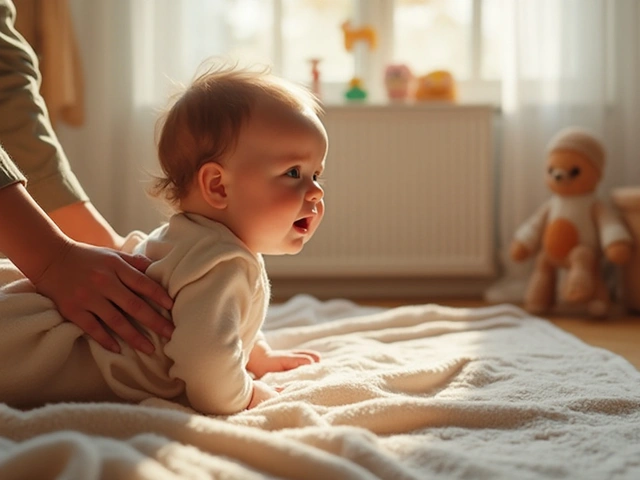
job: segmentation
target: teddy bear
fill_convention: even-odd
[[[605,163],[605,151],[602,145],[590,131],[576,127],[569,127],[558,132],[551,140],[547,148],[546,161],[546,184],[552,193],[551,197],[526,221],[516,231],[510,250],[510,257],[515,261],[523,261],[537,253],[533,270],[524,296],[524,308],[533,314],[547,313],[556,303],[556,291],[564,302],[571,304],[586,304],[588,313],[593,316],[604,316],[608,313],[611,303],[609,291],[601,272],[602,254],[613,264],[621,265],[629,261],[632,251],[632,237],[617,214],[598,198],[596,191],[602,176]],[[564,280],[557,290],[557,283],[561,272]]]

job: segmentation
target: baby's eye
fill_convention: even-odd
[[[315,173],[313,176],[313,181],[320,184],[324,183],[324,177],[322,177],[319,173]]]
[[[300,178],[300,172],[299,168],[293,168],[286,172],[286,175],[292,178]]]

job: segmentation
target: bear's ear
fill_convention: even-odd
[[[212,207],[216,209],[222,210],[227,207],[227,196],[225,186],[225,172],[223,166],[216,162],[207,162],[201,166],[198,172],[198,187],[203,199]]]

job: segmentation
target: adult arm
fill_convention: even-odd
[[[15,9],[9,0],[0,0],[0,141],[21,169],[16,167],[4,151],[0,151],[0,250],[11,259],[36,286],[39,291],[53,300],[66,318],[77,324],[107,348],[117,348],[117,344],[100,324],[98,318],[109,326],[129,344],[144,351],[152,349],[151,343],[125,320],[120,310],[131,313],[140,323],[165,336],[172,328],[170,322],[156,312],[137,294],[146,296],[166,308],[172,307],[171,299],[161,287],[141,273],[150,262],[146,259],[103,249],[93,248],[80,242],[119,249],[122,240],[89,202],[73,173],[49,121],[45,104],[39,92],[40,77],[34,52],[14,28]],[[49,212],[54,221],[50,221],[44,212]],[[26,175],[28,194],[24,186]]]
[[[0,143],[21,169],[6,167],[0,172],[0,187],[19,179],[24,181],[23,173],[28,179],[26,186],[28,192],[66,234],[77,241],[118,249],[123,240],[93,206],[71,170],[69,163],[50,123],[46,106],[39,90],[41,78],[35,53],[14,27],[16,13],[12,3],[7,0],[0,0]]]
[[[77,241],[92,245],[106,247],[118,250],[122,248],[124,241],[123,237],[118,234],[90,202],[77,202],[59,208],[49,213],[50,217],[65,234]]]
[[[89,200],[71,170],[69,163],[50,123],[46,106],[40,92],[40,76],[37,59],[32,49],[14,28],[15,10],[12,3],[6,0],[0,0],[0,143],[28,180],[27,190],[45,212],[51,212],[71,204]]]
[[[171,308],[171,300],[161,287],[140,271],[147,268],[149,261],[144,258],[76,242],[65,235],[49,217],[44,213],[20,183],[15,183],[0,189],[0,248],[36,287],[38,291],[52,300],[65,318],[77,324],[103,346],[119,352],[118,344],[101,324],[99,318],[126,342],[139,350],[150,353],[154,350],[152,344],[132,326],[122,313],[124,311],[151,328],[169,337],[173,326],[134,292],[152,298],[157,298],[165,308]]]

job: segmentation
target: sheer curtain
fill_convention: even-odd
[[[135,229],[148,230],[155,227],[163,217],[161,207],[145,195],[145,183],[157,169],[154,141],[155,122],[172,93],[176,91],[179,83],[186,83],[191,79],[201,61],[208,56],[220,55],[227,50],[229,41],[222,13],[227,2],[223,0],[110,0],[106,2],[87,2],[83,0],[70,0],[84,70],[86,90],[86,122],[82,128],[59,128],[59,136],[77,175],[95,205],[121,234]]]
[[[505,25],[504,52],[505,63],[502,81],[501,141],[499,145],[499,224],[500,256],[505,272],[504,278],[486,292],[487,298],[497,301],[520,301],[530,265],[516,266],[506,257],[514,231],[550,195],[543,178],[546,145],[555,132],[566,126],[579,126],[591,129],[602,139],[607,151],[607,164],[599,192],[605,200],[614,186],[640,185],[640,65],[640,2],[630,0],[504,0]]]

